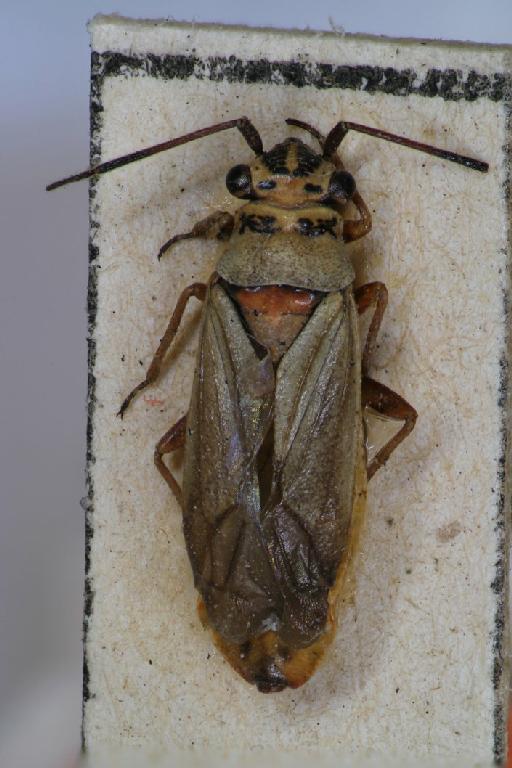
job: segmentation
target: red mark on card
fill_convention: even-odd
[[[153,407],[159,406],[163,405],[165,401],[154,397],[148,396],[144,396],[144,402],[149,405]]]

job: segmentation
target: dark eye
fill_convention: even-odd
[[[245,165],[238,165],[232,168],[231,168],[226,177],[226,185],[229,192],[235,196],[241,198],[249,199],[254,196],[251,173],[249,166]]]
[[[330,197],[343,198],[347,199],[351,198],[355,191],[356,187],[355,181],[352,175],[345,171],[335,171],[330,178],[328,190],[328,194]]]

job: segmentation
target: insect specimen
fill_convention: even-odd
[[[367,482],[415,426],[416,412],[402,397],[369,376],[369,363],[387,302],[387,289],[378,281],[354,289],[355,273],[343,244],[359,239],[371,230],[371,216],[351,174],[344,167],[337,150],[348,130],[357,130],[485,172],[486,163],[355,123],[339,122],[324,138],[311,124],[289,119],[287,124],[307,131],[320,146],[320,152],[292,136],[265,152],[259,132],[246,117],[221,123],[105,163],[56,183],[49,188],[105,172],[156,153],[236,126],[255,155],[253,163],[233,166],[226,176],[227,191],[245,202],[234,214],[219,210],[196,224],[190,232],[174,236],[161,247],[159,257],[184,238],[216,238],[225,244],[209,283],[193,283],[182,293],[143,381],[126,396],[119,413],[122,417],[134,397],[158,378],[162,362],[178,330],[187,303],[192,296],[204,303],[190,410],[164,434],[155,449],[155,463],[182,508],[185,540],[200,600],[199,613],[226,659],[248,681],[267,693],[300,686],[310,678],[335,635],[337,603],[346,586],[365,506]],[[393,436],[367,461],[364,412],[367,408],[401,424]],[[184,481],[180,487],[163,456],[184,447]],[[357,315],[372,310],[367,337],[361,349]],[[349,216],[350,205],[357,210],[357,219]]]

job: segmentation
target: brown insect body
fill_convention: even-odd
[[[310,678],[335,635],[336,606],[350,585],[350,571],[364,515],[367,482],[414,427],[416,412],[404,399],[367,375],[368,363],[387,302],[386,286],[376,282],[354,289],[354,271],[343,245],[370,232],[371,215],[336,152],[348,130],[358,130],[485,172],[487,163],[359,124],[339,122],[324,139],[314,127],[295,119],[286,122],[306,130],[320,142],[321,155],[296,138],[288,139],[265,153],[259,133],[246,117],[214,125],[105,163],[50,185],[48,189],[93,176],[219,131],[237,127],[257,157],[253,164],[232,167],[225,179],[229,192],[247,201],[234,215],[220,210],[197,223],[190,232],[172,237],[160,250],[159,256],[181,239],[214,237],[227,243],[208,285],[195,283],[183,291],[143,381],[125,399],[118,414],[122,416],[134,396],[156,380],[190,297],[204,301],[199,347],[189,412],[164,434],[155,449],[155,463],[183,509],[184,534],[199,596],[199,615],[233,669],[264,693],[299,687]],[[366,407],[403,424],[367,465],[363,413]],[[183,487],[179,485],[162,456],[185,447]],[[357,315],[374,308],[365,345],[361,351]],[[360,218],[347,218],[347,202],[354,204]]]
[[[335,167],[298,140],[288,140],[264,155],[249,169],[254,193],[265,198],[247,203],[235,214],[233,234],[218,264],[206,306],[195,383],[188,417],[184,483],[184,530],[197,587],[203,599],[199,613],[212,630],[216,644],[239,673],[261,691],[272,692],[302,685],[312,674],[334,636],[336,596],[343,589],[355,534],[362,518],[366,488],[366,467],[360,399],[360,355],[356,310],[352,291],[353,271],[342,246],[343,216],[325,201]],[[231,366],[231,387],[210,374],[222,365],[224,377]],[[212,413],[213,393],[206,391],[211,381],[217,390],[218,413]],[[210,498],[219,488],[224,499]],[[224,475],[219,485],[210,474]],[[320,249],[324,262],[315,264]],[[260,189],[274,183],[269,193]],[[234,413],[225,413],[228,402]]]

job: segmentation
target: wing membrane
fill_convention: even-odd
[[[184,478],[184,530],[197,588],[203,597],[211,623],[227,639],[238,643],[259,631],[263,622],[278,611],[281,599],[269,561],[259,522],[259,493],[257,469],[257,454],[272,423],[275,382],[271,358],[259,359],[243,327],[233,303],[221,287],[217,285],[211,289],[204,313],[197,365],[187,426]]]
[[[332,586],[347,543],[352,512],[355,470],[361,433],[360,389],[360,357],[356,314],[350,291],[327,295],[281,363],[277,373],[275,426],[275,461],[273,498],[264,513],[264,528],[267,542],[278,568],[281,589],[286,596],[282,618],[282,635],[292,642],[307,644],[321,632],[326,622],[328,592]]]
[[[214,285],[206,305],[188,423],[184,481],[184,529],[197,587],[205,602],[210,622],[225,639],[239,643],[268,629],[277,629],[281,637],[297,646],[310,644],[325,628],[329,596],[346,543],[352,510],[354,473],[361,427],[359,350],[356,313],[350,289],[326,295],[279,364],[275,375],[269,355],[259,359],[234,305],[221,286]],[[273,466],[269,496],[261,509],[257,456],[273,431]]]

